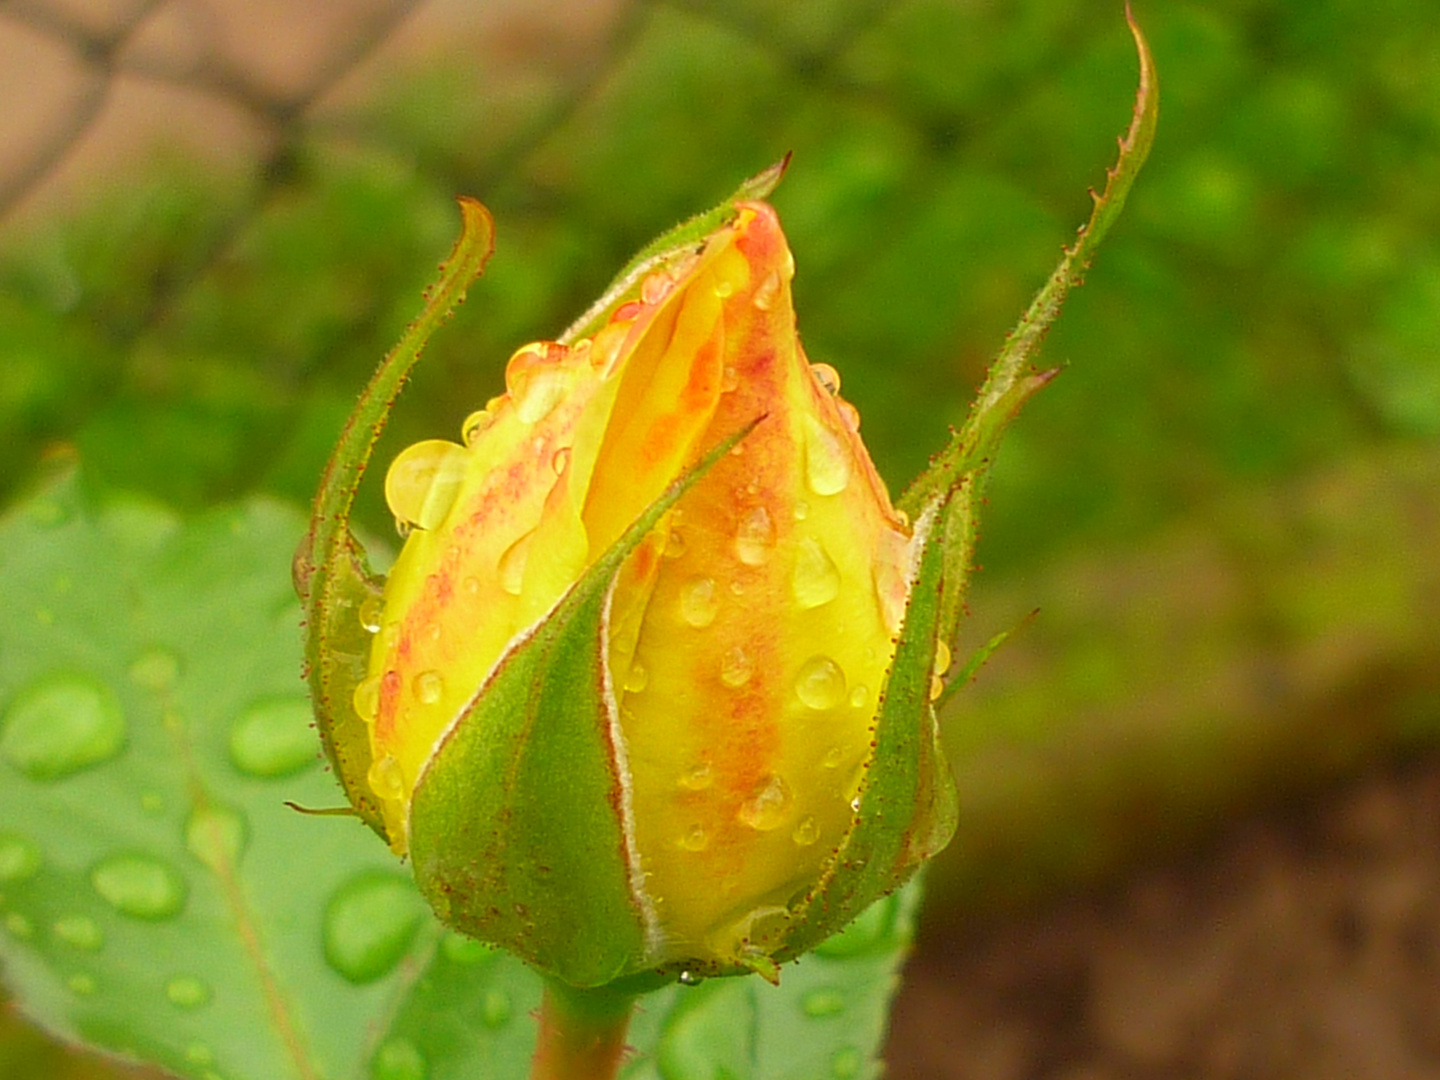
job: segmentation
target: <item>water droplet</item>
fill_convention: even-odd
[[[942,640],[937,640],[933,669],[934,674],[942,675],[950,668],[952,661],[952,653],[948,644]]]
[[[487,408],[473,412],[466,417],[462,424],[462,440],[467,447],[473,446],[478,438],[495,423],[495,415]]]
[[[819,539],[812,536],[802,537],[797,545],[796,560],[792,576],[792,592],[801,609],[809,609],[821,606],[833,600],[839,594],[841,583],[839,570]]]
[[[709,842],[709,837],[702,825],[696,824],[691,826],[682,833],[679,842],[681,847],[686,851],[697,852],[706,848]]]
[[[26,940],[34,936],[34,926],[27,917],[17,912],[10,912],[5,916],[4,925],[8,933],[13,937],[20,940]]]
[[[532,529],[511,543],[501,555],[498,564],[498,571],[502,588],[511,596],[519,596],[523,590],[524,575],[530,546],[536,531]]]
[[[666,558],[677,559],[686,552],[686,543],[682,534],[678,529],[672,528],[669,532],[663,554]]]
[[[126,744],[126,727],[122,710],[113,693],[102,684],[80,676],[59,674],[26,687],[13,701],[6,713],[0,738],[0,755],[20,772],[35,781],[59,780],[116,757]]]
[[[678,785],[685,790],[696,791],[707,789],[713,782],[713,771],[711,765],[707,762],[703,762],[681,774],[678,781]]]
[[[678,976],[678,982],[686,986],[698,986],[704,982],[704,977],[696,973],[689,970],[682,970]]]
[[[549,415],[564,398],[570,388],[571,376],[557,361],[566,354],[564,347],[547,341],[527,346],[516,352],[507,365],[506,384],[518,419],[524,424],[534,424]]]
[[[381,676],[373,675],[363,680],[357,685],[352,697],[352,704],[358,716],[366,722],[373,722],[378,712],[381,686]]]
[[[707,577],[693,579],[682,586],[680,594],[680,614],[685,623],[697,629],[709,626],[716,618],[719,608],[719,603],[714,580]]]
[[[136,918],[155,921],[171,918],[181,912],[188,896],[188,888],[182,878],[167,865],[149,856],[128,853],[106,857],[91,870],[90,879],[93,888],[108,903],[120,913]]]
[[[812,1018],[823,1018],[837,1016],[843,1013],[846,1007],[843,992],[833,988],[817,988],[806,993],[801,1000],[801,1009],[805,1016]]]
[[[762,280],[753,292],[752,302],[756,308],[762,311],[770,311],[780,291],[781,281],[778,271],[772,269]]]
[[[932,675],[930,679],[929,694],[928,693],[929,701],[934,702],[938,700],[944,694],[945,686],[944,681],[938,676]]]
[[[191,814],[184,829],[187,850],[216,874],[226,875],[232,872],[238,864],[248,840],[248,830],[245,819],[234,809],[221,805],[198,806]]]
[[[741,563],[752,567],[762,565],[769,556],[775,541],[775,531],[770,515],[765,507],[758,506],[751,509],[741,518],[735,540],[736,554]]]
[[[852,799],[850,805],[853,812],[857,813],[860,811],[862,804],[862,797],[860,794],[856,794]]]
[[[832,658],[819,654],[806,661],[800,668],[795,685],[797,697],[809,708],[821,711],[837,707],[846,697],[846,681],[843,671]]]
[[[790,787],[779,774],[771,774],[761,780],[749,797],[741,806],[738,813],[739,820],[746,825],[759,831],[770,831],[780,827],[788,818],[793,799]]]
[[[27,880],[37,873],[41,865],[41,856],[37,847],[27,840],[12,833],[0,833],[0,883],[15,883]]]
[[[850,450],[840,436],[816,417],[805,413],[804,421],[805,440],[804,445],[807,482],[814,493],[823,496],[835,495],[847,487],[851,474]]]
[[[369,983],[391,971],[409,949],[423,921],[424,904],[407,878],[381,871],[370,871],[351,879],[334,894],[326,906],[323,923],[323,949],[326,960],[343,977],[355,984]]]
[[[154,647],[143,652],[131,665],[128,672],[132,681],[143,688],[156,693],[161,693],[174,687],[180,676],[181,664],[178,655],[165,647]]]
[[[458,495],[472,458],[466,448],[447,440],[430,439],[408,446],[395,458],[385,476],[384,491],[387,504],[398,524],[406,524],[429,530],[435,529],[443,523]]]
[[[810,365],[809,371],[817,383],[832,396],[839,394],[841,384],[839,372],[832,366],[825,363],[815,363]]]
[[[863,684],[858,684],[851,690],[848,701],[851,707],[858,709],[864,708],[868,704],[869,698],[869,688]]]
[[[383,595],[373,594],[366,597],[358,607],[357,616],[361,626],[365,632],[373,634],[379,631],[383,622],[384,602]]]
[[[372,762],[367,773],[367,780],[373,791],[382,799],[399,799],[404,791],[404,778],[399,762],[392,756],[387,754]]]
[[[721,659],[720,680],[726,687],[737,689],[749,682],[753,673],[753,661],[741,646],[734,646],[727,650]]]
[[[441,700],[444,690],[444,680],[439,671],[429,670],[417,674],[412,681],[412,690],[418,702],[423,705],[432,705],[437,703]]]
[[[228,747],[231,761],[239,771],[253,777],[267,779],[291,775],[319,763],[318,739],[312,727],[313,713],[309,701],[299,697],[264,699],[245,706],[231,727]],[[379,679],[367,679],[357,687],[354,697],[357,710],[364,719],[372,719],[378,709]]]
[[[448,961],[462,965],[473,965],[491,956],[494,952],[494,948],[486,943],[451,931],[442,939],[441,950]]]
[[[104,934],[98,924],[88,916],[80,915],[61,916],[53,925],[53,932],[57,938],[76,948],[91,951],[99,950],[104,945]]]
[[[185,1050],[185,1057],[188,1062],[199,1067],[205,1067],[214,1063],[214,1053],[206,1044],[195,1042],[188,1045]]]
[[[863,1059],[859,1050],[851,1045],[837,1049],[831,1058],[830,1067],[831,1077],[835,1080],[853,1080],[860,1075]]]
[[[735,282],[726,278],[722,278],[717,280],[713,288],[714,294],[716,297],[723,300],[734,294],[736,287]]]
[[[412,1041],[402,1036],[396,1036],[388,1039],[379,1046],[371,1063],[371,1075],[374,1080],[424,1080],[428,1071],[427,1063],[419,1050]]]
[[[97,986],[95,980],[90,974],[78,973],[70,976],[67,980],[67,986],[74,993],[80,996],[90,996],[96,992]]]
[[[851,432],[858,432],[861,424],[861,417],[857,408],[850,402],[837,399],[836,404],[842,419]]]
[[[642,303],[653,305],[663,299],[670,291],[671,280],[666,274],[655,272],[646,276],[641,285],[640,296]]]
[[[551,465],[553,470],[557,476],[563,476],[567,470],[573,453],[569,447],[562,447],[556,450],[551,460]]]
[[[822,759],[822,766],[828,769],[833,769],[839,767],[843,760],[844,756],[844,748],[840,746],[835,746],[828,749]]]
[[[631,664],[623,682],[623,690],[628,693],[638,693],[643,691],[648,684],[648,671],[637,661]]]
[[[482,1019],[487,1026],[493,1029],[504,1026],[510,1018],[512,1013],[511,999],[508,993],[501,989],[493,987],[486,991],[482,1001]]]
[[[212,998],[212,991],[208,984],[198,978],[186,975],[173,977],[166,984],[165,992],[167,1000],[175,1007],[188,1010],[199,1008],[209,1003]]]
[[[810,507],[809,503],[803,500],[797,500],[793,507],[792,512],[794,518],[797,522],[806,520],[810,513]]]
[[[797,846],[806,847],[814,844],[819,839],[819,830],[817,822],[813,815],[808,815],[801,819],[792,833],[792,839]]]

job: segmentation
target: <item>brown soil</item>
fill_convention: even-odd
[[[929,927],[910,966],[892,1026],[890,1080],[1129,1080],[1329,1078],[1440,1079],[1440,757],[1373,774],[1285,812],[1242,823],[1229,830],[1210,850],[1181,863],[1143,869],[1110,891],[1065,901],[1044,913],[954,936]]]

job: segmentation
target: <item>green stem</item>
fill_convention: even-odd
[[[531,1080],[612,1080],[617,1076],[625,1048],[625,1037],[636,996],[602,988],[578,989],[553,980],[547,980],[539,1018],[538,1042],[532,1065]]]

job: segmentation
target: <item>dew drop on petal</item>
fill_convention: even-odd
[[[804,452],[806,476],[809,487],[816,495],[827,496],[838,494],[848,486],[852,468],[850,451],[841,437],[818,418],[807,413],[804,417]]]
[[[708,577],[694,578],[680,588],[680,616],[687,625],[698,629],[706,627],[713,623],[718,613],[719,603],[714,580]]]
[[[733,646],[724,653],[721,660],[720,677],[722,683],[732,689],[738,689],[750,681],[753,673],[753,661],[741,646]]]
[[[648,683],[648,670],[637,661],[631,663],[623,682],[623,688],[626,693],[639,693],[645,690]]]
[[[849,697],[849,703],[853,708],[860,709],[865,707],[869,701],[869,688],[863,684],[858,684],[851,689]]]
[[[384,488],[387,505],[397,522],[432,530],[442,524],[458,494],[471,459],[464,447],[450,441],[432,439],[413,444],[405,449],[395,458],[386,474]]]
[[[857,408],[850,402],[836,399],[837,408],[843,421],[852,432],[858,432],[861,425],[861,417]]]
[[[197,1009],[209,1003],[213,996],[210,986],[199,978],[187,975],[171,977],[165,988],[166,999],[175,1007],[186,1010]]]
[[[248,840],[248,827],[245,820],[237,810],[221,805],[213,804],[196,808],[191,814],[185,827],[185,843],[189,852],[216,874],[229,875],[238,865]]]
[[[495,1030],[507,1024],[512,1014],[512,1006],[509,994],[504,990],[493,986],[485,992],[481,1004],[481,1017],[486,1026]]]
[[[838,768],[842,762],[844,757],[844,748],[840,746],[834,746],[827,750],[822,759],[822,764],[824,768],[831,769]]]
[[[0,884],[21,882],[33,877],[39,870],[42,860],[39,850],[32,842],[12,833],[0,832]]]
[[[831,365],[824,363],[815,363],[810,365],[809,369],[812,376],[821,387],[833,396],[838,394],[840,390],[840,377],[838,371]]]
[[[551,466],[557,477],[564,475],[568,468],[572,455],[571,447],[562,447],[556,450],[551,460]]]
[[[369,871],[356,876],[340,887],[327,903],[323,919],[322,941],[325,958],[332,968],[349,981],[358,985],[372,982],[390,972],[408,951],[423,921],[424,904],[413,886],[406,878],[384,871]]]
[[[711,765],[707,762],[703,762],[682,773],[678,781],[678,786],[686,790],[699,791],[709,787],[713,782],[713,771]]]
[[[156,921],[172,918],[182,910],[188,896],[188,888],[183,879],[169,866],[150,856],[126,853],[105,858],[92,869],[89,880],[96,893],[118,912],[133,918]]]
[[[681,834],[679,842],[681,847],[685,850],[695,852],[705,849],[709,841],[709,837],[702,825],[696,824],[691,826]]]
[[[671,282],[668,276],[659,272],[654,272],[647,275],[642,282],[640,292],[640,298],[643,304],[653,305],[659,302],[669,293]]]
[[[847,686],[844,673],[836,661],[826,655],[817,655],[809,659],[801,666],[795,682],[796,694],[800,701],[809,708],[821,711],[834,708],[845,699]]]
[[[462,440],[467,447],[473,446],[476,440],[495,423],[495,415],[487,408],[473,412],[466,417],[462,425]]]
[[[444,680],[440,672],[433,670],[429,670],[418,673],[412,680],[412,689],[415,697],[421,705],[433,705],[441,700],[444,690]]]
[[[686,552],[686,543],[682,534],[677,528],[671,528],[668,534],[665,547],[663,553],[665,557],[673,559],[681,557]]]
[[[770,555],[775,541],[775,530],[769,513],[764,506],[757,506],[749,510],[741,517],[735,539],[736,554],[741,563],[753,567],[762,565]]]
[[[98,924],[90,917],[83,915],[69,915],[58,918],[53,925],[53,932],[56,938],[76,948],[88,951],[97,951],[104,945],[104,934]]]
[[[363,720],[370,722],[374,720],[378,712],[382,677],[375,674],[363,680],[357,685],[352,697],[352,704],[358,716]]]
[[[505,375],[507,390],[514,406],[517,419],[526,424],[534,424],[546,417],[565,397],[570,388],[571,377],[557,362],[567,353],[563,346],[547,342],[538,342],[521,348],[509,360]]]
[[[772,831],[787,822],[793,801],[793,795],[787,782],[779,774],[770,774],[762,779],[739,809],[738,818],[744,824],[759,831]]]
[[[501,586],[508,595],[519,596],[523,590],[524,576],[530,547],[536,531],[532,529],[521,536],[506,548],[500,557],[497,568]]]
[[[404,793],[404,779],[400,764],[393,756],[387,754],[373,761],[367,772],[367,781],[376,795],[384,799],[399,799]]]
[[[781,286],[781,280],[778,271],[772,269],[761,281],[752,294],[752,304],[761,311],[770,311],[779,294]]]
[[[83,676],[65,674],[48,677],[27,687],[13,699],[0,724],[0,757],[30,779],[40,781],[58,780],[113,759],[123,750],[126,740],[126,726],[120,703],[107,686]]]
[[[792,839],[797,846],[803,847],[812,846],[819,838],[819,829],[815,817],[811,815],[807,815],[798,822],[792,833]]]
[[[802,610],[818,607],[835,599],[840,592],[841,580],[838,568],[819,539],[811,535],[799,539],[796,550],[796,559],[792,575],[792,592],[797,603]]]
[[[725,364],[722,369],[720,389],[722,393],[730,393],[738,388],[740,381],[738,369],[733,364]],[[732,453],[743,445],[743,439],[741,443],[737,443],[736,447],[732,449]]]
[[[373,1080],[424,1080],[428,1073],[428,1063],[413,1042],[404,1036],[395,1036],[385,1040],[377,1049],[371,1063],[370,1073]]]
[[[312,727],[313,715],[310,703],[302,697],[264,699],[246,706],[231,727],[228,747],[231,761],[239,771],[253,777],[267,779],[291,775],[318,763],[318,739]],[[366,680],[354,693],[357,710],[364,719],[372,719],[378,706],[379,680]],[[360,711],[362,687],[368,696],[364,702],[369,713]]]
[[[796,521],[803,521],[808,518],[810,511],[810,507],[809,503],[803,500],[797,500],[792,511],[793,516]]]

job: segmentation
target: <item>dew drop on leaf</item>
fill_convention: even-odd
[[[0,883],[16,883],[27,880],[37,874],[42,861],[38,848],[27,840],[12,833],[0,832]]]
[[[423,921],[424,905],[410,882],[403,877],[378,871],[360,874],[340,887],[327,904],[323,922],[322,939],[325,958],[332,968],[352,983],[362,984],[374,981],[392,970],[409,949]]]
[[[792,575],[792,590],[795,600],[802,610],[821,606],[835,599],[840,590],[841,580],[838,569],[820,540],[812,535],[800,539],[797,546],[796,559]]]
[[[830,1072],[833,1080],[853,1080],[861,1074],[862,1056],[859,1050],[852,1046],[844,1046],[835,1051],[831,1058],[830,1065]]]
[[[481,1016],[485,1024],[492,1029],[501,1027],[508,1023],[512,1013],[512,1006],[509,994],[504,990],[497,987],[491,987],[485,992],[482,1002]]]
[[[182,878],[168,866],[153,857],[126,853],[107,857],[92,869],[90,879],[92,886],[99,895],[117,911],[133,918],[158,921],[173,917],[181,911],[188,896],[188,888]]]
[[[175,1007],[186,1010],[197,1009],[207,1004],[212,998],[212,991],[208,984],[194,976],[183,975],[172,977],[166,984],[165,992],[167,1000]]]
[[[806,707],[819,711],[831,709],[840,704],[845,698],[847,686],[844,673],[835,660],[827,656],[817,655],[806,661],[801,667],[796,677],[795,688],[797,697]]]
[[[256,778],[269,779],[291,775],[319,762],[319,742],[312,727],[313,715],[309,701],[298,697],[259,700],[244,708],[231,727],[228,747],[232,763],[243,773]]]
[[[374,1080],[424,1080],[428,1072],[426,1060],[413,1042],[401,1035],[386,1040],[377,1050],[371,1064],[371,1075]]]
[[[147,650],[138,656],[130,666],[129,673],[131,680],[139,686],[154,693],[161,693],[172,689],[178,682],[181,670],[180,657],[173,651],[160,645]]]
[[[850,452],[840,436],[819,419],[807,413],[804,418],[804,450],[806,477],[811,491],[818,495],[829,496],[837,494],[847,488],[851,474]]]
[[[53,931],[56,938],[74,947],[88,951],[97,951],[104,945],[104,934],[96,922],[88,916],[80,915],[69,915],[58,918],[53,925]]]
[[[125,746],[126,726],[119,702],[108,688],[89,678],[69,674],[48,677],[22,690],[7,710],[0,733],[0,755],[20,772],[36,781],[58,780],[114,758]]]
[[[208,805],[194,809],[186,823],[185,840],[187,850],[216,874],[227,874],[237,866],[248,839],[248,831],[245,819],[234,809],[220,805]]]
[[[805,1016],[812,1018],[824,1018],[837,1016],[845,1011],[845,998],[839,990],[832,988],[817,988],[806,993],[801,1000],[801,1009]]]

